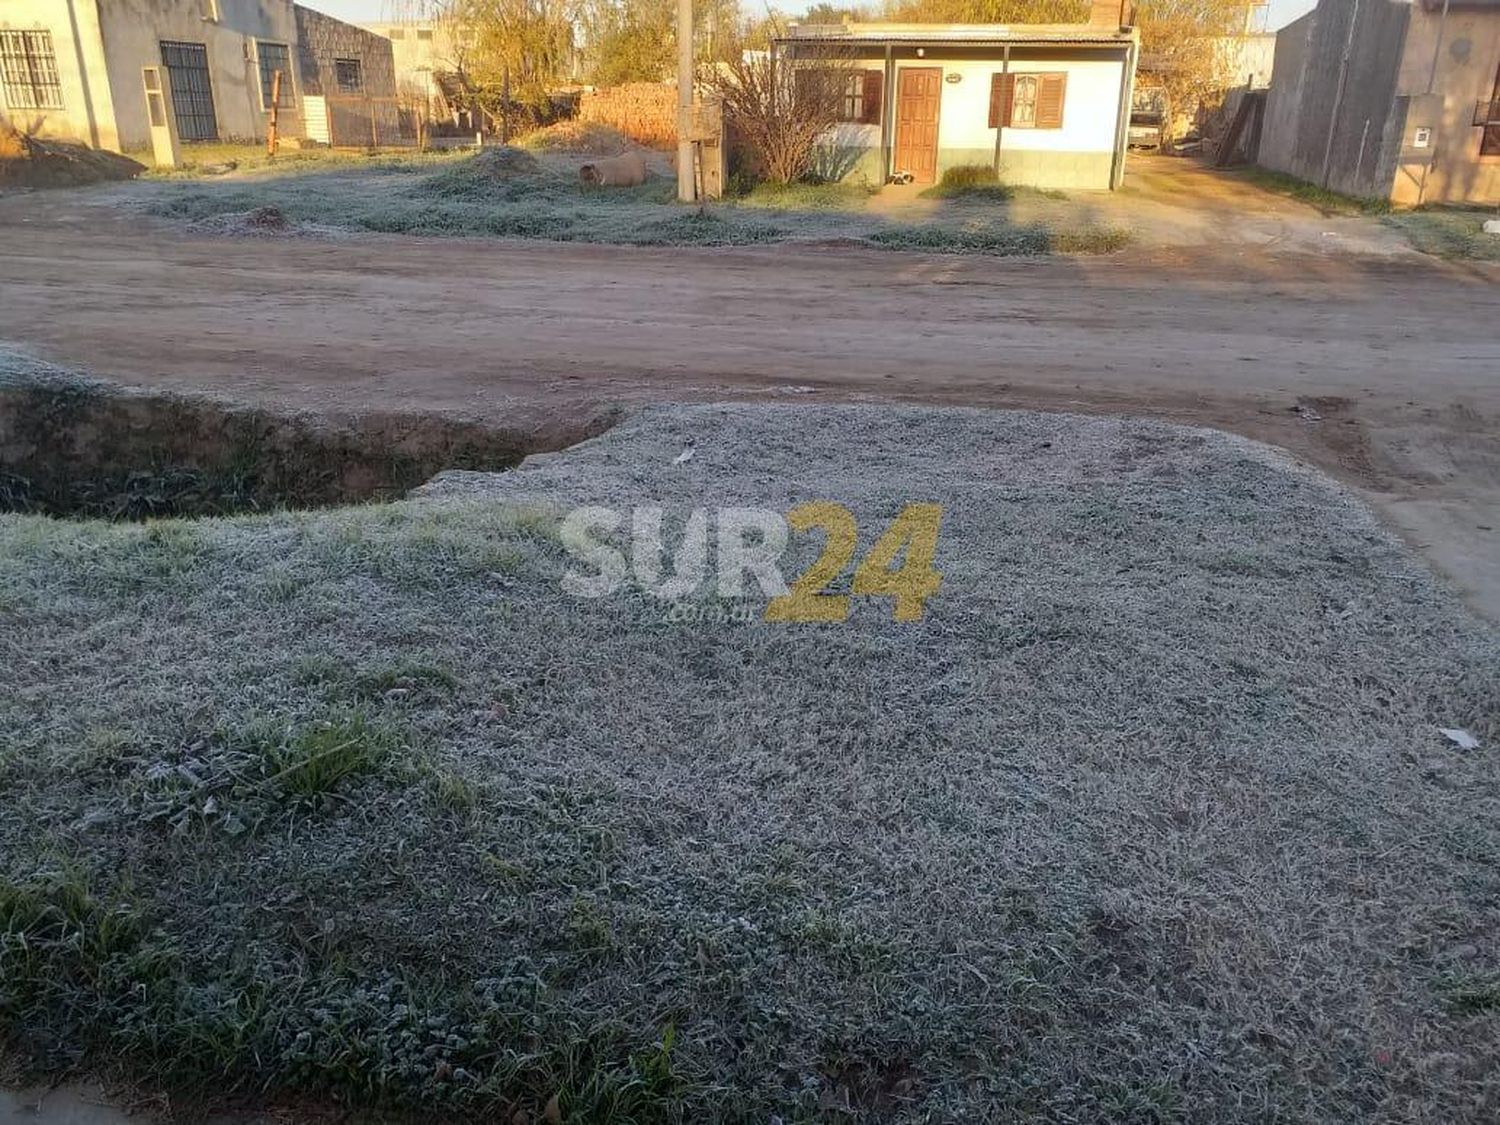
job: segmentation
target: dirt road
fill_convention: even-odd
[[[1269,254],[1259,247],[1159,248],[1109,258],[1026,260],[912,255],[811,244],[735,250],[650,249],[389,236],[341,240],[192,238],[101,205],[97,193],[80,190],[0,198],[0,338],[50,359],[134,383],[210,389],[240,398],[334,411],[397,408],[478,413],[540,427],[606,401],[782,396],[790,402],[879,399],[1134,413],[1221,427],[1286,446],[1362,489],[1477,608],[1500,620],[1500,272],[1490,267],[1351,255]]]

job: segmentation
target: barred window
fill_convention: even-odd
[[[271,109],[275,71],[280,71],[282,76],[280,90],[282,105],[290,104],[292,99],[292,76],[289,61],[289,50],[286,44],[257,41],[261,93],[263,108]]]
[[[350,58],[335,58],[335,74],[337,87],[340,93],[353,94],[359,93],[363,91],[362,68],[361,60]]]
[[[0,76],[3,80],[6,102],[12,109],[59,109],[63,107],[61,88],[51,35],[49,31],[2,31],[0,35]]]

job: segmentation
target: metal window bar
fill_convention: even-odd
[[[6,31],[0,33],[0,69],[8,105],[15,109],[59,109],[63,107],[61,88],[50,31]]]
[[[162,63],[167,69],[180,140],[184,141],[217,140],[218,133],[205,46],[201,43],[161,41]]]
[[[334,60],[336,83],[339,92],[345,94],[354,94],[363,92],[362,64],[360,59],[338,58]]]
[[[289,105],[292,79],[289,61],[289,50],[287,45],[257,41],[257,48],[262,104],[264,109],[272,109],[272,95],[274,87],[274,74],[278,69],[283,74],[280,87],[281,99],[278,105]]]

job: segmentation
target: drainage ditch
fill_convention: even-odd
[[[118,520],[213,516],[293,508],[311,508],[396,499],[446,468],[503,471],[530,454],[563,448],[604,431],[612,420],[602,416],[527,431],[447,416],[391,413],[339,417],[282,413],[192,396],[156,393],[82,380],[48,378],[40,381],[0,380],[0,511]]]

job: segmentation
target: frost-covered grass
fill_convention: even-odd
[[[1285,173],[1250,165],[1227,173],[1250,182],[1263,189],[1301,201],[1321,211],[1326,215],[1382,215],[1391,212],[1391,203],[1386,199],[1352,196],[1329,189]]]
[[[175,178],[131,186],[122,197],[156,215],[186,221],[201,230],[245,234],[243,217],[262,207],[275,207],[293,224],[292,233],[335,233],[341,230],[424,235],[481,235],[641,245],[742,245],[793,240],[847,238],[891,248],[932,246],[952,251],[1016,254],[1109,252],[1126,243],[1128,235],[1087,223],[1075,229],[1062,223],[1016,223],[999,202],[986,214],[974,202],[905,224],[869,212],[870,190],[850,185],[759,187],[745,195],[700,207],[676,204],[672,179],[660,173],[635,189],[588,188],[578,181],[577,166],[589,157],[544,152],[538,173],[496,177],[469,155],[391,156],[366,160],[265,167],[223,178]]]
[[[1395,214],[1386,217],[1385,222],[1401,230],[1418,250],[1441,257],[1461,260],[1500,261],[1500,235],[1486,233],[1482,227],[1486,220],[1500,217],[1500,209],[1433,209]]]
[[[49,1071],[119,1061],[149,1085],[288,1092],[458,1116],[602,1121],[1491,1120],[1498,1076],[1500,644],[1344,491],[1266,448],[1221,434],[1125,420],[947,409],[704,406],[649,409],[593,442],[502,475],[450,474],[416,498],[392,505],[136,526],[0,516],[0,1023],[11,1047]],[[918,624],[895,625],[888,599],[856,597],[848,624],[786,626],[702,616],[673,617],[646,591],[586,601],[563,594],[558,515],[573,505],[790,505],[835,499],[857,513],[863,551],[907,501],[941,502],[940,587]],[[1437,727],[1466,727],[1481,749],[1460,752]],[[804,536],[787,566],[800,571],[820,545]]]

